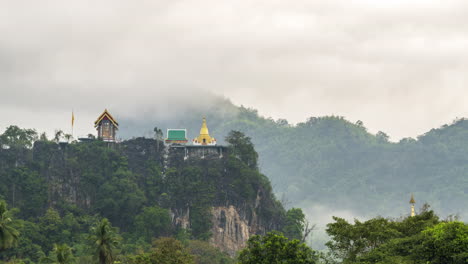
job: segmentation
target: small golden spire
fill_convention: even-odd
[[[414,204],[416,203],[414,198],[413,194],[411,194],[411,198],[409,203],[411,204],[411,212],[410,216],[413,217],[417,214],[415,212],[415,208]]]

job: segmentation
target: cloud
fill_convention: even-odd
[[[179,100],[187,104],[208,98],[211,93],[230,98],[236,103],[258,108],[262,114],[298,122],[312,116],[331,114],[343,115],[353,120],[363,120],[371,131],[384,130],[395,138],[414,136],[468,113],[468,107],[463,99],[467,96],[468,3],[463,0],[433,1],[425,0],[395,1],[375,0],[281,1],[277,0],[229,1],[117,1],[61,1],[57,0],[35,1],[18,0],[0,2],[0,113],[23,112],[21,122],[32,123],[39,118],[33,114],[39,109],[57,117],[73,107],[91,117],[107,106],[132,116],[141,109]],[[0,126],[7,125],[5,118]]]

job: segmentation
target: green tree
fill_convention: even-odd
[[[32,147],[34,141],[37,140],[38,136],[36,131],[32,129],[22,129],[17,126],[12,125],[12,126],[7,127],[3,134],[0,135],[0,148],[2,144],[11,147],[24,147],[28,148]]]
[[[385,143],[389,141],[389,136],[385,133],[381,131],[379,131],[376,135],[377,140],[382,143]]]
[[[155,206],[151,207],[145,207],[142,212],[135,217],[135,226],[138,236],[143,237],[149,242],[151,242],[151,239],[166,234],[170,231],[171,227],[171,219],[168,210]]]
[[[194,255],[195,263],[198,264],[231,264],[235,261],[225,253],[221,252],[218,248],[212,246],[209,242],[196,240],[189,240],[188,243],[187,248],[192,255]]]
[[[61,130],[56,130],[55,132],[54,141],[57,143],[59,143],[64,134],[65,133]]]
[[[246,136],[245,134],[239,131],[231,131],[226,138],[226,140],[229,144],[232,154],[238,158],[250,167],[253,168],[257,168],[258,153],[255,151],[253,143],[251,142],[251,138]]]
[[[405,217],[402,221],[398,222],[396,226],[397,230],[403,234],[403,236],[408,237],[419,234],[424,230],[428,228],[432,227],[440,222],[439,217],[431,210],[429,210],[429,205],[425,204],[422,209],[420,213],[413,217]]]
[[[73,249],[67,245],[66,244],[62,244],[60,245],[54,244],[53,249],[50,253],[48,257],[45,257],[41,258],[40,263],[43,264],[71,264],[75,263],[75,259],[73,253]]]
[[[299,208],[293,208],[289,210],[288,210],[286,214],[286,219],[285,224],[282,230],[283,233],[287,238],[292,239],[297,239],[301,241],[302,241],[305,229],[305,216],[301,209]]]
[[[278,233],[271,232],[264,236],[252,236],[247,243],[247,247],[240,252],[239,259],[239,264],[312,264],[317,263],[317,257],[314,251],[298,240],[290,240]]]
[[[39,139],[41,141],[47,142],[48,141],[47,134],[44,132],[40,134]]]
[[[337,217],[333,217],[335,222],[327,224],[327,228],[326,231],[333,240],[326,243],[327,246],[331,251],[334,256],[343,260],[343,263],[351,263],[355,262],[357,258],[362,256],[368,252],[375,249],[386,242],[393,238],[401,237],[401,233],[397,229],[396,224],[386,219],[380,217],[363,222],[355,219],[354,224],[351,224],[344,219]]]
[[[153,242],[153,248],[150,253],[141,254],[131,258],[130,262],[133,264],[195,264],[194,260],[194,256],[189,253],[187,249],[183,246],[181,242],[173,238],[164,237],[158,239]]]
[[[137,185],[135,181],[135,175],[130,171],[126,169],[124,165],[122,165],[117,167],[116,171],[111,176],[109,181],[104,181],[100,187],[100,191],[96,194],[97,198],[94,204],[95,212],[98,212],[105,217],[117,225],[123,228],[132,226],[130,225],[134,217],[140,210],[146,199],[145,195]]]
[[[91,229],[91,234],[89,238],[90,244],[94,259],[100,264],[113,264],[116,258],[121,238],[118,234],[116,228],[112,227],[111,223],[105,218],[104,218],[93,227]]]
[[[5,253],[4,258],[11,259],[15,257],[26,260],[30,259],[32,263],[37,263],[42,256],[44,255],[42,247],[40,246],[40,242],[44,240],[42,235],[39,231],[41,225],[36,222],[32,222],[18,219],[18,228],[17,228],[21,235],[20,235],[17,246],[8,250],[3,253]]]
[[[0,251],[13,247],[17,245],[20,234],[14,226],[14,221],[12,218],[11,212],[8,210],[6,202],[0,200]]]
[[[392,220],[379,217],[362,222],[356,219],[352,224],[341,218],[334,217],[335,222],[327,224],[327,232],[333,240],[327,243],[333,258],[340,260],[344,263],[379,263],[383,264],[398,263],[417,263],[426,264],[426,262],[435,263],[433,258],[437,247],[430,238],[432,237],[427,230],[434,230],[435,226],[438,226],[439,221],[437,216],[425,206],[421,213],[413,217],[409,217],[402,219]],[[443,248],[441,251],[446,251],[450,254],[463,252],[463,246],[457,248],[447,242],[454,239],[455,235],[451,233],[444,242],[439,245]],[[455,252],[451,252],[442,247],[444,246],[454,248]],[[457,241],[458,245],[462,245],[462,241]],[[444,261],[436,263],[449,263]],[[461,258],[462,254],[457,256]]]
[[[461,222],[456,221],[452,222],[443,222],[427,229],[422,232],[422,241],[421,245],[417,250],[417,257],[428,261],[433,264],[457,264],[468,263],[468,225]]]
[[[68,143],[73,139],[73,136],[70,134],[65,133],[63,136],[66,140]]]
[[[45,214],[41,217],[39,217],[39,226],[41,235],[41,241],[40,243],[44,250],[47,252],[52,249],[53,243],[57,243],[61,242],[61,228],[62,220],[60,215],[58,211],[53,208],[48,208]]]
[[[161,129],[157,127],[155,127],[153,128],[154,134],[154,138],[159,141],[162,141],[163,139],[163,133]]]
[[[152,263],[157,264],[190,264],[194,263],[193,257],[186,248],[184,248],[181,242],[173,238],[159,238],[153,242],[154,247],[154,251],[151,253],[151,257]]]

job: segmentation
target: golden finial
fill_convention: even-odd
[[[209,131],[207,125],[206,119],[204,116],[203,119],[202,126],[200,130],[200,135],[209,135]]]
[[[411,194],[411,198],[409,202],[410,204],[414,204],[417,202],[415,202],[413,194]]]

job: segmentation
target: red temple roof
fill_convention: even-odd
[[[95,126],[97,127],[101,121],[106,120],[110,120],[114,125],[114,126],[118,127],[119,124],[118,123],[107,110],[106,108],[105,110],[98,118],[95,122]]]

